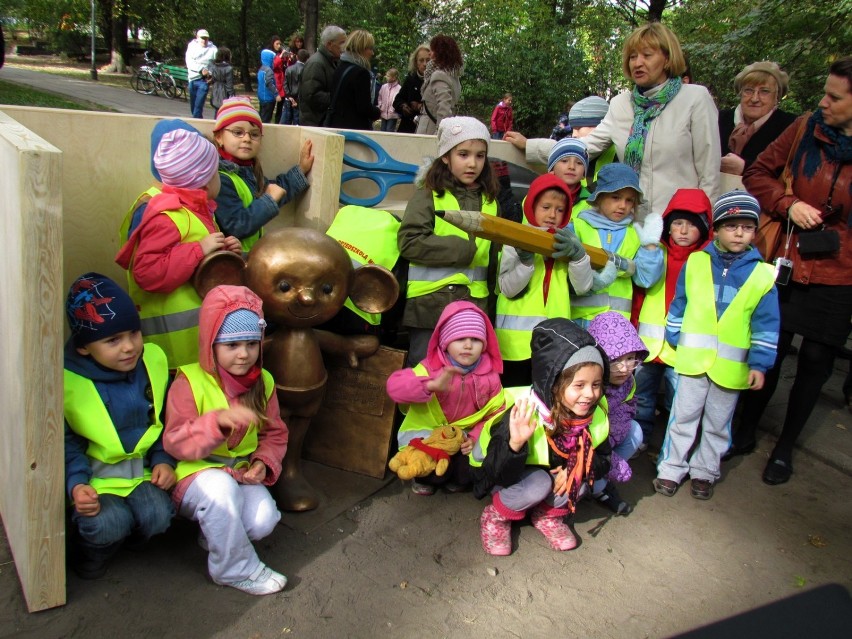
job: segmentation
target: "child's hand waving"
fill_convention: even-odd
[[[220,411],[217,415],[217,423],[222,433],[228,438],[232,435],[234,431],[240,429],[244,430],[255,418],[254,412],[250,409],[244,406],[239,405]]]
[[[463,372],[460,368],[447,366],[434,378],[429,380],[425,385],[426,389],[431,392],[445,392],[449,389],[452,378],[456,375],[462,374]]]
[[[526,397],[522,397],[517,400],[511,409],[509,425],[510,435],[509,445],[514,452],[519,452],[534,433],[536,427],[535,412],[535,405]]]

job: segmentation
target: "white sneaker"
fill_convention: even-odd
[[[257,596],[271,594],[278,592],[284,589],[288,579],[283,575],[276,572],[262,563],[257,575],[253,575],[246,579],[237,582],[225,583],[214,580],[216,584],[232,587],[248,594]]]

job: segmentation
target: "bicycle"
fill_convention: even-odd
[[[175,80],[164,67],[164,63],[155,61],[149,57],[149,51],[144,51],[145,64],[136,69],[130,79],[130,83],[133,89],[139,93],[146,95],[161,93],[171,100],[178,95],[179,91]]]

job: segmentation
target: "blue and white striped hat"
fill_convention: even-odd
[[[715,229],[718,225],[729,220],[736,219],[752,219],[756,224],[759,222],[760,206],[755,197],[743,190],[732,190],[720,196],[716,202],[713,209],[713,225]]]
[[[221,325],[213,343],[227,343],[241,341],[261,341],[263,329],[266,325],[265,320],[261,319],[259,315],[248,309],[237,309],[226,316]]]
[[[584,164],[584,171],[588,171],[589,159],[587,148],[585,144],[582,140],[576,138],[566,137],[556,143],[550,152],[548,159],[548,172],[552,170],[556,163],[561,159],[565,157],[572,156],[577,158]]]

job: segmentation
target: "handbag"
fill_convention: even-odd
[[[355,68],[355,65],[351,65],[346,69],[344,70],[339,80],[334,89],[329,106],[325,115],[322,125],[324,127],[331,127],[331,123],[333,119],[338,98],[338,94],[340,89],[343,84],[346,77],[353,68]]]
[[[783,220],[769,213],[762,211],[759,218],[758,227],[752,244],[759,250],[765,261],[770,262],[778,256],[782,243],[785,230]],[[806,112],[802,119],[790,149],[784,169],[779,179],[785,187],[785,195],[790,196],[794,195],[792,185],[793,180],[792,167],[792,162],[804,133],[811,112]]]

